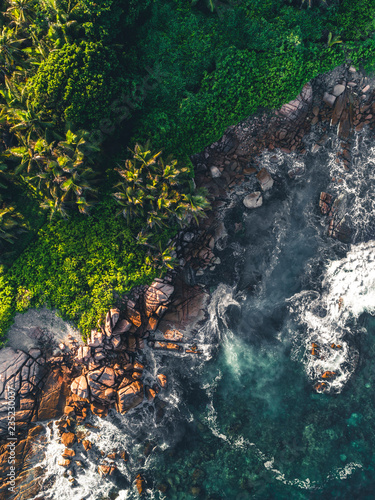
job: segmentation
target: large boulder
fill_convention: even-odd
[[[256,176],[260,184],[263,191],[266,191],[272,188],[274,182],[271,176],[267,170],[266,168],[262,168],[257,174]]]
[[[91,381],[96,381],[108,387],[111,387],[115,385],[115,371],[111,368],[106,366],[106,367],[89,372],[88,375],[89,385]]]
[[[135,307],[132,302],[129,301],[127,305],[127,316],[129,320],[133,325],[137,327],[137,328],[141,326],[142,322],[142,318],[140,313]]]
[[[87,381],[86,376],[82,375],[74,379],[71,385],[71,391],[79,397],[83,399],[87,399],[89,396],[89,390]]]
[[[57,418],[63,415],[64,409],[66,404],[66,400],[69,394],[69,386],[65,381],[63,375],[59,369],[55,369],[54,371],[50,372],[42,389],[39,396],[40,400],[37,406],[37,416],[33,419],[38,420],[47,420]]]
[[[151,316],[160,306],[169,303],[170,297],[174,291],[174,287],[170,284],[166,283],[159,279],[155,279],[151,286],[147,290],[144,297],[145,304],[145,308],[147,316]]]
[[[76,437],[74,433],[70,432],[66,432],[61,435],[61,441],[63,445],[67,448],[71,447],[75,442],[76,441]]]
[[[113,332],[113,330],[118,321],[120,312],[118,308],[113,308],[108,311],[108,312],[106,316],[104,329],[106,333],[107,337],[111,337]]]
[[[128,332],[131,328],[132,327],[132,323],[125,319],[123,319],[118,321],[114,329],[113,330],[113,335],[119,335]]]
[[[121,389],[117,393],[117,407],[119,412],[123,414],[133,408],[137,406],[142,402],[144,397],[143,390],[143,385],[138,379],[132,383]]]
[[[252,193],[248,195],[244,198],[243,202],[246,208],[250,208],[251,209],[260,207],[263,203],[263,200],[261,192],[257,191]]]
[[[116,393],[113,387],[115,384],[115,373],[113,369],[109,367],[104,367],[106,368],[96,370],[89,372],[87,376],[88,382],[89,387],[92,398],[96,399],[103,403],[108,403],[112,401],[115,397]]]
[[[87,343],[89,347],[98,347],[102,345],[103,343],[103,333],[96,330],[91,330],[91,336]]]

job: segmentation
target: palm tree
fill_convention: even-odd
[[[10,5],[6,11],[6,15],[11,18],[11,24],[13,24],[17,27],[23,27],[26,25],[30,24],[35,16],[35,12],[30,0],[10,0],[9,3]]]
[[[53,47],[56,49],[67,43],[71,43],[72,39],[76,37],[77,31],[80,27],[77,21],[71,18],[71,15],[78,4],[74,5],[69,1],[68,5],[65,11],[56,0],[42,0],[41,2],[45,11],[47,11],[49,28],[47,38],[52,41]]]
[[[6,253],[8,253],[9,245],[14,243],[14,241],[19,233],[22,231],[25,226],[22,216],[18,213],[16,211],[13,206],[9,205],[2,204],[0,208],[0,255],[2,256]],[[0,202],[2,202],[1,195],[0,197]]]
[[[156,230],[173,226],[176,222],[183,227],[193,219],[198,223],[198,219],[205,216],[205,210],[209,208],[205,190],[196,190],[194,185],[189,181],[187,168],[179,165],[177,161],[169,157],[165,162],[161,156],[161,151],[154,153],[149,149],[149,142],[143,147],[137,144],[132,152],[132,159],[125,160],[125,165],[116,169],[122,180],[114,186],[116,190],[113,195],[117,202],[121,207],[120,211],[127,220],[137,219],[143,222],[146,227],[137,237],[138,242],[153,248],[157,247],[158,234]]]
[[[42,207],[51,210],[51,218],[58,214],[66,218],[68,213],[67,209],[76,207],[80,213],[88,214],[93,202],[88,199],[95,194],[96,190],[92,185],[97,175],[92,168],[88,166],[93,160],[92,155],[98,148],[86,144],[87,131],[80,130],[75,134],[68,130],[64,141],[60,141],[55,145],[48,145],[45,140],[39,148],[43,148],[42,167],[29,181],[36,193],[43,198]],[[84,150],[90,153],[85,155]]]
[[[0,67],[2,72],[4,76],[10,74],[15,67],[20,58],[22,54],[21,46],[25,39],[20,39],[15,36],[16,33],[14,29],[4,25],[0,34]]]

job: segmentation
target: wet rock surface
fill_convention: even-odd
[[[43,443],[44,429],[36,422],[59,419],[60,438],[65,447],[58,464],[69,471],[80,466],[76,454],[90,452],[93,443],[79,436],[79,427],[91,413],[104,418],[112,409],[123,415],[141,405],[154,405],[157,413],[162,411],[164,403],[160,396],[174,380],[168,380],[168,373],[156,373],[146,379],[142,351],[145,345],[170,353],[199,354],[199,345],[185,346],[184,342],[206,318],[210,296],[209,287],[223,280],[230,282],[235,275],[235,248],[229,246],[230,236],[242,233],[241,222],[229,227],[224,213],[239,199],[242,211],[269,204],[275,190],[282,191],[282,184],[275,171],[285,155],[317,154],[331,131],[336,130],[342,146],[336,161],[342,169],[342,176],[331,181],[338,184],[350,169],[353,132],[366,126],[372,130],[375,126],[375,103],[371,82],[353,68],[344,66],[329,74],[321,76],[304,86],[299,96],[274,113],[256,115],[227,130],[222,138],[192,158],[196,168],[196,184],[208,188],[212,209],[198,230],[194,225],[176,236],[176,249],[180,267],[162,279],[157,279],[149,286],[137,287],[110,310],[102,323],[93,331],[85,344],[73,338],[50,349],[44,332],[36,329],[33,334],[40,347],[24,351],[8,348],[0,350],[0,436],[3,440],[0,449],[0,467],[2,478],[6,477],[8,450],[5,438],[8,431],[7,404],[9,390],[15,393],[16,432],[18,443],[17,473],[20,499],[32,498],[39,492],[41,471],[32,465],[39,463],[42,451],[32,447],[32,443]],[[345,217],[347,199],[323,191],[316,203],[327,226],[326,235],[347,244],[351,241],[352,229]],[[104,478],[117,477],[117,465],[108,462],[117,454],[97,465],[97,472]],[[319,392],[324,392],[333,372],[327,371],[315,388]],[[303,175],[303,169],[297,165],[287,172],[293,182]],[[142,475],[133,478],[140,495],[146,483]],[[267,169],[261,161],[265,150],[270,158]],[[311,131],[316,139],[312,145],[304,139]],[[7,483],[5,479],[0,493],[6,491]]]

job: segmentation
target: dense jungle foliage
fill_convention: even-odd
[[[260,109],[272,109],[295,97],[309,79],[347,61],[370,70],[375,66],[375,0],[115,0],[2,0],[0,20],[0,154],[0,335],[4,335],[16,311],[44,304],[57,308],[64,317],[75,322],[85,335],[105,310],[136,284],[148,282],[173,264],[173,237],[179,227],[198,220],[208,205],[204,192],[195,190],[190,156],[220,137],[226,128]]]

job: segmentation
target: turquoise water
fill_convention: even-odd
[[[91,417],[95,426],[88,436],[97,451],[84,457],[84,469],[75,471],[77,486],[73,488],[56,462],[63,447],[53,433],[48,437],[47,458],[43,464],[51,485],[45,497],[63,500],[139,499],[134,482],[139,472],[146,480],[144,498],[180,500],[313,499],[375,499],[375,425],[374,402],[375,378],[375,170],[375,151],[370,137],[364,133],[356,136],[352,150],[354,168],[346,174],[336,162],[337,141],[333,136],[317,155],[307,154],[304,159],[289,155],[266,153],[261,160],[276,180],[273,189],[264,196],[263,206],[253,211],[244,209],[241,199],[257,185],[243,186],[223,219],[229,235],[227,247],[217,252],[223,265],[199,278],[211,291],[208,320],[193,334],[204,355],[192,357],[145,350],[146,378],[154,379],[157,373],[165,373],[169,381],[168,391],[159,395],[164,402],[155,407],[146,404],[123,416],[112,411],[106,420]],[[321,190],[341,197],[340,209],[353,229],[353,242],[350,246],[328,238],[326,221],[317,208]],[[112,479],[102,478],[97,474],[98,461],[115,448],[128,450],[131,459],[125,464],[119,463],[118,475]],[[319,393],[313,388],[325,371],[334,371],[336,376],[326,381],[325,392]],[[297,166],[301,175],[291,180],[288,172]],[[311,356],[312,342],[319,346],[319,356]],[[242,223],[242,230],[235,232],[236,223]],[[332,178],[343,178],[342,183],[332,182]],[[332,343],[342,348],[330,348]]]
[[[334,146],[318,157],[309,156],[303,178],[290,182],[282,173],[289,167],[285,163],[278,166],[276,190],[259,210],[251,212],[235,211],[228,215],[228,227],[242,221],[246,230],[237,239],[244,251],[237,279],[229,285],[220,284],[212,296],[216,306],[206,326],[206,335],[218,341],[218,351],[210,361],[189,369],[179,367],[175,361],[170,361],[169,368],[180,390],[181,403],[173,418],[180,424],[180,433],[174,428],[170,446],[164,451],[158,450],[148,464],[154,493],[161,484],[166,493],[156,493],[156,498],[187,499],[278,499],[375,498],[375,420],[374,407],[375,371],[375,320],[373,316],[375,304],[375,246],[370,229],[373,223],[373,151],[369,142],[355,151],[356,172],[351,172],[339,192],[349,192],[346,210],[354,231],[354,243],[351,247],[327,238],[323,219],[317,209],[320,190],[336,190],[329,177],[335,175]],[[328,368],[336,371],[336,378],[328,384],[327,393],[316,393],[314,384]],[[324,360],[316,359],[310,355],[311,342],[320,343]],[[332,341],[342,344],[341,351],[329,348]],[[344,305],[337,307],[340,296]]]
[[[216,380],[212,401],[195,405],[194,423],[187,428],[185,436],[173,450],[165,452],[158,460],[162,460],[162,469],[156,468],[161,482],[171,481],[170,498],[195,498],[188,493],[194,483],[200,486],[203,498],[243,499],[248,498],[374,498],[373,488],[375,484],[374,465],[375,432],[373,391],[375,386],[374,368],[371,363],[375,353],[375,320],[367,316],[363,321],[368,333],[362,340],[361,345],[365,359],[343,392],[338,395],[315,394],[311,389],[299,363],[290,361],[287,346],[252,346],[242,341],[228,341],[215,364],[206,374],[206,379],[212,388],[212,380]],[[236,362],[233,368],[233,354],[235,350]]]

